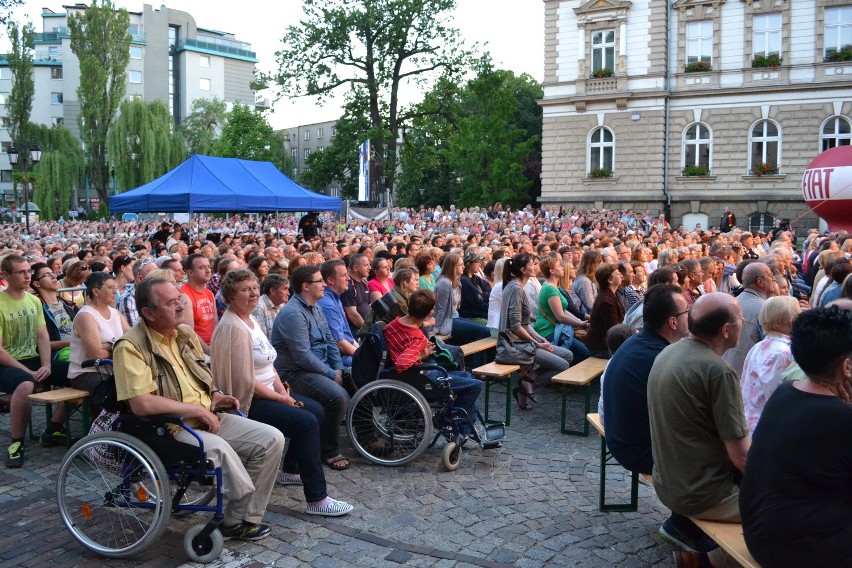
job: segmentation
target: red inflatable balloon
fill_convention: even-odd
[[[811,210],[827,221],[830,230],[834,231],[843,230],[852,231],[852,146],[839,146],[821,153],[810,163],[803,176],[801,189],[804,198]]]

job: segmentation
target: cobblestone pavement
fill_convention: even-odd
[[[631,513],[602,513],[598,509],[599,439],[593,430],[588,438],[562,435],[559,431],[560,397],[557,390],[539,386],[539,403],[529,412],[519,412],[514,404],[508,440],[502,449],[485,451],[466,446],[460,469],[446,473],[440,466],[440,448],[433,448],[407,467],[385,469],[353,456],[351,469],[341,472],[326,471],[330,495],[352,502],[356,508],[348,517],[329,519],[303,515],[304,502],[300,487],[275,487],[265,521],[273,525],[272,537],[255,543],[227,541],[221,558],[210,566],[233,568],[287,567],[294,566],[335,567],[339,566],[530,567],[542,566],[623,567],[672,566],[671,548],[656,533],[667,514],[650,488],[640,485],[639,511]],[[7,567],[133,566],[138,568],[187,566],[181,538],[189,526],[207,520],[200,514],[171,520],[160,544],[129,560],[109,560],[91,553],[73,539],[60,520],[55,500],[55,481],[64,449],[45,449],[30,440],[23,469],[0,469],[0,565]],[[629,477],[619,468],[610,468],[607,488],[611,498],[628,499]],[[8,445],[8,413],[0,416],[2,453]],[[572,415],[578,422],[582,412],[581,395],[572,395]],[[34,406],[37,432],[44,422],[42,408]],[[347,440],[343,445],[345,454],[355,456]]]

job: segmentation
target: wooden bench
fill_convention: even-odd
[[[90,419],[90,410],[88,400],[90,393],[84,390],[69,387],[49,390],[31,394],[27,397],[33,403],[46,404],[46,419],[49,424],[52,413],[52,404],[65,404],[65,430],[69,435],[68,439],[69,447],[73,439],[70,434],[70,418],[75,406],[80,408],[83,432],[83,436],[87,434],[91,424]],[[29,426],[31,439],[36,439],[33,429],[32,418]]]
[[[595,357],[591,357],[554,376],[550,381],[561,386],[562,394],[561,433],[566,434],[588,436],[589,432],[589,425],[588,421],[583,421],[583,428],[579,430],[571,430],[566,427],[568,392],[567,386],[576,386],[584,389],[585,402],[584,407],[584,415],[588,415],[591,410],[592,382],[601,376],[608,360]]]
[[[742,566],[746,568],[760,568],[760,566],[747,549],[744,539],[742,527],[741,523],[729,523],[690,518],[699,528]]]
[[[512,385],[512,374],[520,371],[520,365],[508,365],[493,362],[479,367],[472,370],[473,375],[485,381],[485,417],[486,423],[500,422],[489,419],[489,412],[490,390],[492,383],[500,383],[504,384],[506,389],[505,406],[505,425],[509,427],[511,419]]]
[[[491,337],[486,338],[474,341],[461,346],[460,347],[465,357],[491,349],[496,347],[498,339]]]
[[[606,439],[604,426],[600,419],[599,413],[590,413],[586,415],[587,422],[593,426],[600,436],[600,457],[599,492],[599,509],[604,512],[629,512],[636,511],[638,507],[638,492],[639,474],[636,472],[631,472],[631,496],[629,503],[615,503],[607,504],[605,499],[606,489],[606,471],[608,467],[616,466],[621,467],[608,450],[606,443]],[[647,475],[643,477],[650,479]]]

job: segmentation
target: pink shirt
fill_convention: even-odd
[[[744,405],[745,415],[749,428],[753,432],[758,422],[763,409],[768,399],[774,391],[782,382],[782,374],[793,361],[790,348],[790,337],[776,332],[768,332],[763,340],[754,345],[748,353],[745,360],[741,380],[741,387]]]

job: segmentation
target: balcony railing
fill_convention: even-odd
[[[617,91],[618,87],[618,82],[616,77],[609,77],[607,78],[597,79],[593,78],[586,81],[586,93],[603,93]]]
[[[205,40],[195,39],[181,39],[176,46],[178,50],[185,48],[198,48],[220,53],[256,59],[256,53],[247,48],[251,45],[244,43],[205,37]]]

